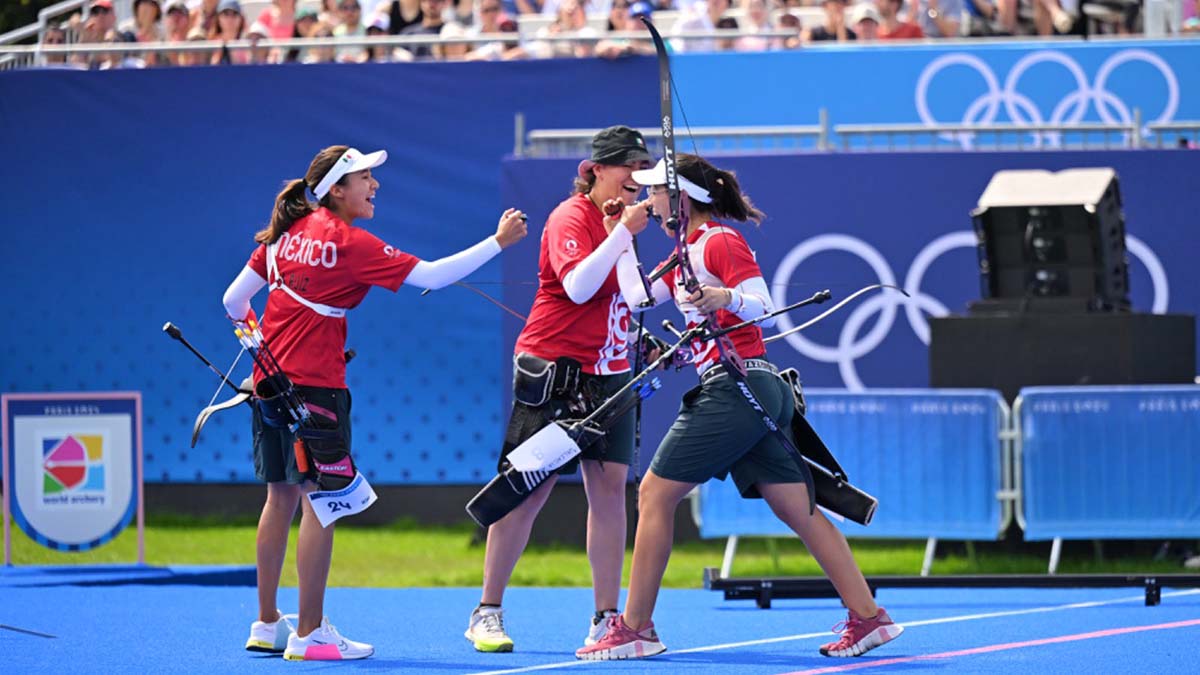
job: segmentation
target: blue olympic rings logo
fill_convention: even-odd
[[[1113,54],[1101,64],[1091,84],[1078,62],[1064,52],[1051,50],[1031,52],[1020,59],[1009,72],[1002,87],[996,74],[989,65],[977,56],[967,53],[951,53],[933,59],[924,69],[918,79],[915,91],[915,103],[921,122],[932,127],[940,123],[931,112],[928,100],[929,90],[938,74],[950,67],[961,66],[978,72],[988,90],[968,105],[960,120],[948,123],[983,125],[994,123],[1002,106],[1010,121],[1016,125],[1074,124],[1081,123],[1093,103],[1100,119],[1107,124],[1131,124],[1134,115],[1126,102],[1107,88],[1107,83],[1115,70],[1128,62],[1145,62],[1159,71],[1166,85],[1167,99],[1164,107],[1151,122],[1160,123],[1171,121],[1178,109],[1180,94],[1178,80],[1170,65],[1158,55],[1145,49],[1124,49]],[[1043,63],[1057,64],[1065,69],[1074,82],[1074,90],[1064,94],[1045,117],[1039,106],[1027,95],[1019,91],[1021,79],[1031,67]],[[941,134],[944,139],[957,141],[967,148],[973,145],[974,133]],[[1059,144],[1058,134],[1035,135],[1034,143],[1040,146],[1043,135],[1051,147]]]

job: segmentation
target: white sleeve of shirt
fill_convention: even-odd
[[[774,311],[773,304],[765,280],[760,275],[744,281],[731,290],[731,302],[724,308],[735,314],[743,320],[751,320]],[[774,325],[777,317],[773,317],[758,324],[763,327],[770,327]]]
[[[646,301],[646,292],[639,272],[637,268],[637,259],[631,247],[624,250],[619,257],[617,263],[617,276],[623,297],[633,312],[639,312],[649,308],[640,306]],[[661,278],[652,282],[651,289],[656,304],[669,300],[671,296],[670,288]]]
[[[267,284],[267,280],[258,275],[251,267],[246,265],[227,289],[223,297],[223,303],[228,316],[240,320],[247,316],[251,308],[250,299]]]
[[[433,262],[418,261],[403,282],[406,285],[435,290],[445,287],[458,281],[472,273],[499,253],[502,249],[495,237],[491,236],[471,247]]]
[[[590,300],[604,283],[622,253],[632,241],[633,236],[623,224],[618,224],[605,240],[566,275],[561,282],[570,300],[577,304],[582,304]]]

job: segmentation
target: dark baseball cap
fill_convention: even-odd
[[[592,154],[590,158],[581,162],[578,168],[578,173],[582,177],[597,164],[610,165],[622,165],[634,162],[653,162],[648,151],[642,134],[636,130],[623,125],[615,125],[597,132],[592,140]]]

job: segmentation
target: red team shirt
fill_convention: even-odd
[[[419,259],[387,244],[366,230],[349,225],[322,206],[309,215],[297,220],[279,240],[276,255],[277,268],[287,286],[308,301],[350,310],[359,304],[373,285],[397,291]],[[326,317],[301,304],[281,289],[269,293],[261,324],[265,340],[282,367],[295,384],[316,387],[345,388],[344,350],[347,332],[346,318]],[[269,283],[267,267],[267,246],[259,245],[246,264]],[[261,379],[262,373],[255,367],[255,381]]]
[[[711,221],[699,227],[688,237],[689,256],[700,283],[705,285],[732,288],[749,279],[763,276],[753,254],[740,232]],[[766,352],[759,326],[751,326],[732,332],[729,336],[739,356],[746,359],[763,357]],[[682,286],[676,267],[661,278],[673,289],[676,303],[685,316],[688,328],[698,325],[704,318],[686,299],[689,294]],[[715,340],[697,341],[691,344],[693,360],[699,374],[719,362],[719,353]],[[744,321],[735,314],[723,309],[716,312],[718,327],[728,327]]]
[[[582,305],[569,299],[561,280],[608,237],[601,211],[585,194],[576,194],[561,203],[549,216],[541,238],[539,262],[539,286],[526,324],[516,343],[515,350],[551,360],[564,356],[579,360],[585,373],[600,375],[624,373],[630,370],[627,355],[627,341],[631,313],[620,292],[615,270],[611,272],[594,296]]]

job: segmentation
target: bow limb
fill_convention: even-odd
[[[675,257],[682,286],[690,293],[694,293],[700,289],[700,283],[690,260],[688,242],[688,212],[683,209],[678,177],[670,57],[662,36],[652,22],[643,15],[642,20],[650,34],[657,53],[660,87],[660,114],[664,165],[666,174],[669,209],[666,225],[675,235]],[[744,375],[745,367],[727,336],[722,334],[714,337],[722,366]],[[715,312],[704,314],[706,326],[718,327]]]
[[[786,331],[764,339],[763,342],[767,344],[780,340],[810,327],[821,321],[858,297],[872,290],[889,288],[896,290],[909,297],[908,293],[901,287],[887,284],[872,284],[856,291],[822,313],[802,324]]]

